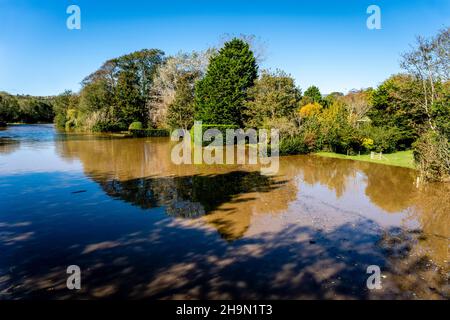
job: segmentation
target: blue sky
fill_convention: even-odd
[[[392,74],[399,71],[399,54],[407,50],[416,35],[430,36],[442,28],[450,25],[450,1],[446,0],[370,0],[324,1],[246,0],[208,1],[199,0],[171,1],[144,1],[128,0],[124,1],[62,0],[0,0],[0,91],[38,95],[51,95],[59,93],[66,89],[77,91],[83,78],[97,68],[107,59],[142,48],[158,48],[171,55],[179,51],[202,50],[219,43],[224,34],[253,34],[266,44],[266,53],[262,68],[279,68],[291,74],[302,89],[312,84],[318,85],[323,93],[375,86]],[[81,30],[67,30],[66,25],[66,7],[76,3],[81,9]],[[367,6],[375,4],[381,8],[382,30],[370,30],[366,28]]]

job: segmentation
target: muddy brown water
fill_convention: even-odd
[[[309,156],[281,157],[279,173],[273,176],[264,176],[254,165],[176,165],[170,160],[171,142],[166,138],[124,138],[96,135],[59,133],[50,125],[17,125],[0,132],[0,299],[38,298],[42,299],[135,298],[180,299],[449,299],[450,186],[446,184],[415,185],[415,170],[377,164]],[[81,270],[82,290],[68,290],[66,267],[77,264]],[[368,289],[366,284],[369,265],[378,265],[382,273],[381,289]]]

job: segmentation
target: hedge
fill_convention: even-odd
[[[209,145],[212,141],[203,141],[203,136],[205,132],[209,129],[218,129],[222,134],[222,135],[225,142],[226,134],[226,130],[229,129],[236,129],[239,127],[236,125],[216,124],[202,124],[202,145],[205,146]],[[194,128],[193,126],[190,130],[190,134],[193,141],[194,141]]]
[[[133,136],[138,137],[166,137],[170,136],[170,131],[166,129],[131,129],[130,132]]]
[[[141,122],[137,121],[133,122],[129,125],[129,130],[142,130],[143,128],[143,126]]]

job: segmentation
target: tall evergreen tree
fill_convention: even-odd
[[[209,124],[228,124],[243,125],[243,113],[244,103],[247,97],[247,89],[253,85],[254,81],[257,77],[257,66],[255,57],[248,44],[241,40],[235,38],[225,44],[218,54],[212,57],[206,74],[204,78],[197,82],[195,90],[195,105],[196,111],[195,118]]]
[[[313,86],[308,87],[306,91],[305,90],[302,104],[315,103],[315,102],[321,104],[322,104],[322,96],[320,91],[319,88],[313,85]]]

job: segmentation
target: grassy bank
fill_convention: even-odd
[[[413,155],[412,151],[408,150],[409,151],[401,151],[389,154],[384,154],[381,160],[378,159],[378,156],[375,156],[375,159],[371,159],[370,154],[359,155],[351,156],[344,155],[331,152],[319,152],[314,154],[325,157],[344,159],[348,159],[353,160],[370,162],[389,165],[404,167],[409,168],[415,168],[414,165]]]

